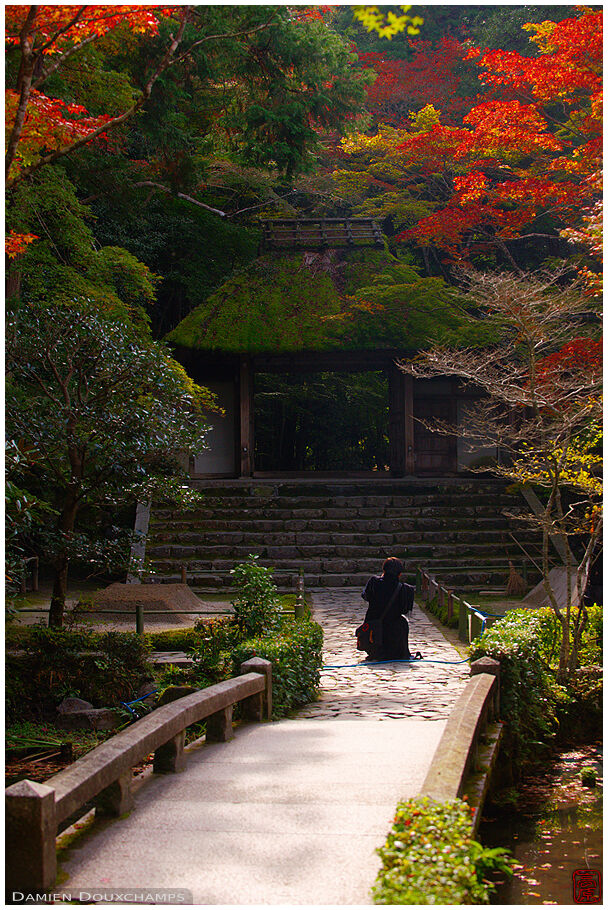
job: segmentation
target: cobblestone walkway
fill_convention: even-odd
[[[363,653],[356,650],[354,630],[363,620],[365,605],[359,588],[343,589],[319,589],[311,591],[314,618],[324,629],[324,665],[358,664],[355,668],[323,671],[319,701],[300,710],[298,718],[366,719],[411,718],[434,720],[446,720],[469,675],[469,664],[448,664],[417,662],[411,664],[394,662],[371,667],[363,663]],[[456,661],[463,657],[441,632],[416,604],[410,617],[410,650],[414,653],[419,650],[424,658],[435,660]]]

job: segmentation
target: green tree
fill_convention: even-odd
[[[10,549],[17,562],[24,544],[52,559],[55,576],[50,622],[60,626],[65,600],[69,560],[77,556],[89,563],[105,558],[115,546],[100,533],[104,509],[116,515],[124,506],[149,497],[155,489],[179,495],[183,489],[176,470],[176,453],[199,442],[204,430],[203,409],[211,403],[208,395],[192,383],[166,350],[150,339],[146,309],[154,300],[155,276],[129,252],[115,246],[97,248],[85,219],[88,214],[62,168],[48,165],[14,188],[7,212],[9,222],[20,233],[37,231],[38,237],[12,263],[9,279],[6,361],[8,376],[6,424],[11,450],[20,456],[10,462],[9,509]]]
[[[60,159],[80,201],[88,207],[87,221],[99,245],[124,247],[159,276],[156,307],[148,308],[156,338],[162,336],[220,285],[230,272],[247,264],[257,253],[259,233],[250,221],[259,213],[280,210],[291,213],[301,200],[292,183],[299,171],[314,172],[325,145],[352,127],[363,106],[367,77],[349,46],[330,26],[293,8],[251,6],[234,7],[192,6],[178,51],[156,80],[151,93],[136,113],[112,128],[106,138],[100,136]],[[149,74],[161,62],[177,20],[158,15],[157,31],[133,32],[123,25],[72,53],[40,88],[50,98],[79,103],[94,117],[115,117],[137,98]],[[20,58],[16,47],[8,53],[8,80],[11,87],[16,81]]]
[[[70,557],[90,558],[101,546],[99,534],[88,538],[79,532],[78,519],[84,510],[116,509],[129,502],[146,501],[160,494],[186,499],[193,494],[184,486],[176,456],[200,444],[205,430],[202,408],[210,402],[203,389],[196,387],[162,347],[142,337],[125,315],[113,310],[105,311],[80,297],[70,305],[23,304],[9,317],[7,355],[9,378],[6,402],[7,429],[14,443],[33,460],[36,479],[57,511],[57,522],[47,545],[54,565],[54,584],[49,617],[50,626],[62,625]]]

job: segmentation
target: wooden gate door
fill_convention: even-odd
[[[451,396],[414,397],[413,409],[414,417],[414,435],[415,473],[437,475],[457,473],[457,439],[455,435],[444,435],[430,430],[424,424],[425,420],[431,424],[436,420],[456,426],[456,399]]]

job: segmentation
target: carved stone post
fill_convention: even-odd
[[[20,891],[26,893],[47,891],[54,886],[57,872],[56,845],[57,826],[55,804],[55,791],[47,785],[23,779],[5,790],[6,854],[6,888],[9,893]]]
[[[483,673],[494,675],[497,679],[497,684],[495,689],[494,702],[494,715],[497,719],[500,715],[500,662],[487,656],[483,656],[471,664],[470,671],[471,676]]]
[[[229,741],[232,737],[233,731],[232,726],[233,706],[230,705],[209,716],[206,723],[206,742],[224,742]]]
[[[266,678],[266,685],[265,692],[255,695],[243,700],[242,704],[243,708],[243,714],[247,719],[260,721],[265,718],[270,720],[272,713],[272,666],[271,662],[258,657],[254,657],[242,663],[240,668],[242,674],[253,673],[263,674]]]
[[[186,730],[182,730],[181,732],[157,749],[154,754],[153,769],[154,773],[172,773],[184,770],[186,763],[186,757],[184,751]]]
[[[133,808],[134,802],[131,789],[132,779],[132,769],[125,772],[114,782],[102,791],[95,799],[95,804],[96,814],[118,817],[127,813]]]

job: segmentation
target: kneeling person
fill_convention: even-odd
[[[364,622],[368,623],[381,621],[379,641],[371,644],[368,653],[370,659],[375,660],[408,659],[412,657],[409,650],[409,625],[405,614],[412,612],[414,600],[415,588],[398,580],[404,569],[402,561],[395,557],[390,557],[383,563],[383,576],[372,576],[367,583],[361,597],[369,603]]]

